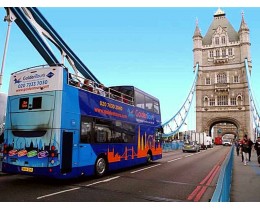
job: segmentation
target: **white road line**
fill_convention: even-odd
[[[48,197],[59,194],[67,192],[77,190],[81,188],[79,187],[75,188],[73,188],[71,189],[65,190],[50,194],[38,197],[36,198],[39,199],[40,199]]]
[[[86,185],[88,187],[89,186],[96,185],[96,184],[108,182],[115,179],[119,178],[121,176],[115,176],[117,177],[108,178],[110,179],[103,180],[96,182]]]
[[[80,189],[80,187],[76,187],[78,188],[74,188],[70,189],[57,192],[49,194],[43,196],[37,197],[38,200],[44,198],[52,196],[59,194],[60,194],[76,190]],[[89,186],[96,185],[96,184],[108,182],[115,179],[119,178],[121,176],[117,176],[115,177],[114,177],[107,179],[96,182],[86,185],[87,187]]]
[[[160,165],[162,164],[158,164],[153,166],[152,166],[138,170],[131,172],[131,174],[132,174],[145,170],[155,167],[159,166]]]
[[[184,156],[185,158],[188,157],[193,156],[195,154],[192,154]]]
[[[172,162],[182,159],[182,157],[177,158],[172,160],[166,161],[168,162]]]

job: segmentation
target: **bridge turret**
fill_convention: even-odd
[[[250,32],[248,27],[244,19],[244,14],[242,11],[242,18],[239,31],[237,32],[239,33],[240,45],[241,46],[240,49],[241,62],[243,62],[247,57],[247,59],[250,65],[251,63],[250,46],[251,46],[250,39],[250,35],[249,37]],[[248,66],[250,66],[249,71],[251,75],[251,65]]]
[[[196,20],[196,25],[193,37],[193,46],[194,62],[194,72],[195,70],[197,62],[200,66],[202,63],[202,38],[203,38],[200,31],[198,24],[198,20]]]

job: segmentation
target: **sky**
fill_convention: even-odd
[[[197,18],[202,37],[205,35],[213,19],[214,14],[220,5],[204,7],[204,5],[192,7],[161,6],[145,7],[94,7],[69,5],[65,7],[44,5],[38,7],[39,10],[65,42],[90,70],[105,86],[124,85],[132,85],[160,99],[162,122],[169,120],[180,108],[184,102],[191,88],[194,77],[193,68],[193,42],[192,37],[194,32]],[[227,18],[237,32],[241,22],[241,14],[243,10],[245,20],[250,30],[252,69],[251,81],[257,105],[260,100],[260,85],[259,81],[260,75],[260,7],[251,7],[239,5],[239,7],[234,6],[220,7],[226,14]],[[14,22],[12,25],[4,71],[3,85],[0,92],[8,92],[9,77],[12,72],[26,68],[46,63]],[[0,52],[1,64],[7,28],[7,23],[3,21],[6,11],[1,7],[0,12]],[[188,117],[190,124],[189,129],[194,129],[195,113],[193,106]],[[61,56],[57,54],[58,59]]]

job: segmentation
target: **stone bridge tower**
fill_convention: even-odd
[[[249,65],[249,71],[251,74],[251,65],[250,48],[249,29],[244,19],[244,15],[242,12],[242,19],[238,32],[234,29],[226,17],[226,14],[220,9],[218,9],[215,14],[212,22],[205,36],[202,36],[197,21],[193,37],[194,69],[197,63],[199,63],[199,74],[196,86],[196,132],[206,132],[211,135],[212,128],[216,125],[220,125],[231,124],[235,126],[237,136],[241,139],[245,133],[251,138],[253,138],[253,131],[250,111],[249,94],[244,61],[247,57]]]

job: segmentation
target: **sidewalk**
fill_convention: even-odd
[[[257,157],[256,153],[254,149],[252,149],[251,160],[246,166],[240,161],[242,161],[241,156],[237,156],[236,151],[234,151],[234,162],[233,169],[231,186],[230,199],[231,202],[259,202],[260,200],[260,169],[259,165],[257,161]]]

